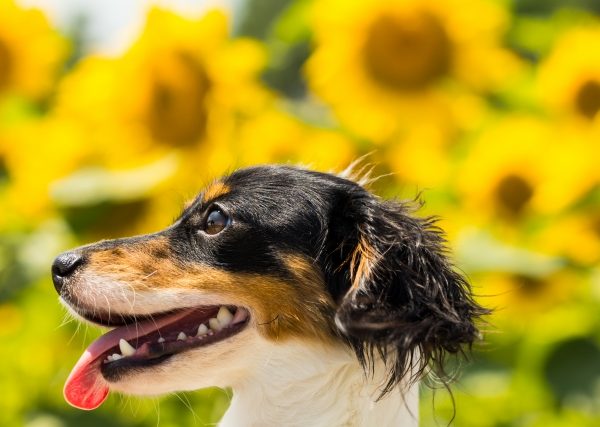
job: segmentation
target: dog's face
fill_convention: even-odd
[[[388,392],[411,369],[422,370],[429,361],[440,362],[445,352],[459,352],[462,344],[470,344],[478,333],[472,321],[485,312],[472,301],[468,285],[450,266],[443,254],[443,240],[429,222],[409,217],[406,205],[381,201],[353,181],[332,175],[283,166],[265,166],[240,170],[211,184],[187,207],[175,223],[160,233],[96,243],[59,255],[53,266],[53,280],[64,304],[87,321],[116,328],[92,344],[73,371],[64,391],[69,402],[88,410],[101,404],[109,388],[130,393],[151,394],[213,386],[230,386],[244,379],[264,357],[259,349],[296,340],[335,346],[349,345],[363,364],[372,347],[390,354]]]

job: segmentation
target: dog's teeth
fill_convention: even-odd
[[[120,339],[119,343],[119,347],[121,352],[123,356],[130,356],[134,354],[136,350],[134,347],[129,344],[126,340],[122,339]]]
[[[125,357],[125,356],[116,353],[112,355],[112,361],[116,361]]]
[[[164,343],[166,340],[162,337],[161,336],[158,340],[157,339],[158,343]]]
[[[200,324],[198,328],[197,335],[195,336],[203,336],[207,334],[208,333],[208,329],[206,325],[204,324]]]
[[[219,332],[222,328],[222,326],[217,318],[210,318],[209,321],[209,325],[211,330]]]
[[[244,321],[248,318],[248,312],[245,308],[239,307],[236,312],[232,322],[236,324],[236,323],[240,323]]]
[[[217,316],[217,318],[221,327],[225,327],[229,325],[232,321],[233,317],[232,313],[225,307],[223,305],[219,310]]]
[[[113,360],[113,356],[111,355],[109,355],[106,359],[105,361],[112,362]]]
[[[183,332],[180,332],[177,337],[177,340],[185,340],[187,339],[187,335]]]

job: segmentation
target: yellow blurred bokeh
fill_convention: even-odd
[[[81,50],[82,39],[55,29],[43,12],[8,0],[0,0],[0,358],[0,426],[101,426],[206,425],[217,421],[228,404],[229,394],[215,389],[157,399],[111,398],[108,405],[90,415],[77,412],[62,401],[61,386],[84,344],[99,333],[68,321],[56,299],[48,270],[54,256],[66,248],[100,239],[154,231],[166,226],[203,184],[238,167],[266,163],[294,164],[336,173],[364,154],[374,167],[373,191],[385,197],[424,199],[422,214],[439,216],[459,268],[469,276],[481,303],[495,310],[485,327],[484,341],[473,350],[472,363],[463,366],[452,393],[423,387],[421,417],[423,426],[446,425],[452,418],[458,427],[600,426],[600,213],[600,6],[592,0],[572,2],[477,0],[245,0],[242,7],[185,15],[156,7],[148,11],[142,31],[118,55]]]

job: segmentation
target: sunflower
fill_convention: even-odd
[[[174,212],[185,198],[194,194],[199,183],[221,173],[233,164],[234,156],[232,139],[239,123],[263,111],[271,102],[273,95],[259,83],[257,76],[263,64],[263,51],[257,43],[246,39],[229,40],[227,17],[221,11],[210,11],[198,19],[190,20],[168,11],[152,9],[139,39],[120,57],[86,57],[64,81],[60,89],[55,114],[62,119],[75,122],[87,131],[86,143],[94,154],[84,165],[100,167],[107,176],[117,177],[122,173],[150,170],[156,165],[160,166],[165,158],[175,162],[175,172],[156,185],[151,194],[139,194],[137,200],[143,203],[142,212],[136,221],[139,228],[160,224],[170,206]],[[167,188],[178,188],[178,196]]]
[[[494,308],[496,316],[515,320],[513,316],[518,315],[518,322],[522,322],[523,316],[528,317],[557,306],[566,301],[576,293],[581,288],[578,284],[582,281],[570,271],[562,269],[545,275],[531,275],[508,272],[496,272],[487,274],[478,280],[482,285],[481,292],[487,296],[485,304]]]
[[[333,108],[340,120],[350,129],[365,137],[379,141],[394,133],[399,126],[413,123],[417,119],[424,121],[451,119],[450,92],[460,91],[457,87],[466,87],[481,90],[491,89],[507,79],[517,67],[517,59],[499,46],[499,39],[507,23],[507,13],[496,4],[481,0],[456,1],[416,0],[377,0],[368,2],[355,0],[331,0],[316,3],[313,23],[316,41],[315,52],[307,63],[306,73],[311,89]]]
[[[118,102],[116,98],[121,78],[119,60],[96,57],[90,57],[81,61],[73,72],[64,79],[59,89],[59,97],[52,115],[61,121],[75,123],[86,131],[85,144],[94,154],[84,166],[106,167],[111,169],[132,168],[152,161],[167,154],[169,149],[151,140],[121,114],[122,102]]]
[[[249,165],[270,162],[289,162],[303,165],[323,171],[341,171],[355,159],[356,155],[352,142],[340,133],[332,130],[319,128],[305,124],[293,116],[275,108],[269,110],[242,125],[239,136],[233,150],[236,154],[235,163],[239,165]]]
[[[600,28],[596,27],[578,28],[565,33],[557,42],[550,54],[541,65],[539,70],[538,89],[541,99],[554,111],[570,114],[586,121],[592,121],[597,118],[600,111],[600,51],[598,47],[600,43]]]
[[[99,130],[109,127],[112,133],[128,134],[128,140],[135,139],[143,152],[149,147],[176,148],[197,147],[199,143],[212,139],[231,128],[236,117],[241,117],[261,108],[270,95],[258,82],[256,77],[263,63],[263,51],[257,44],[248,40],[229,40],[227,18],[221,11],[211,11],[197,20],[189,20],[168,11],[154,9],[149,12],[146,25],[140,37],[121,58],[104,58],[92,57],[84,60],[62,87],[58,110],[73,117],[78,117]]]
[[[7,176],[7,184],[3,196],[7,209],[6,213],[14,223],[20,223],[24,220],[36,220],[44,218],[53,209],[48,186],[55,180],[73,172],[92,157],[89,147],[81,143],[86,137],[85,132],[73,121],[58,120],[51,116],[39,120],[26,122],[5,131],[0,136],[0,150]]]
[[[449,181],[449,176],[451,172],[451,164],[450,149],[446,134],[437,126],[418,125],[411,128],[398,144],[389,145],[384,157],[391,169],[403,183],[415,184],[422,188],[439,188]]]
[[[566,258],[580,266],[593,266],[600,262],[600,208],[596,206],[594,208],[584,211],[575,212],[558,219],[548,226],[543,228],[534,236],[533,241],[540,251]]]
[[[263,64],[263,51],[258,45],[248,40],[227,41],[228,31],[227,19],[223,13],[215,11],[208,13],[200,21],[190,21],[169,12],[154,10],[149,13],[147,25],[140,39],[123,58],[125,77],[122,81],[134,84],[132,94],[124,99],[124,116],[141,126],[153,140],[176,146],[190,145],[211,137],[216,128],[227,124],[221,121],[236,113],[244,114],[256,108],[268,97],[256,80],[257,74]]]
[[[173,154],[168,156],[144,155],[137,153],[139,158],[132,162],[119,161],[118,145],[109,140],[103,146],[78,121],[50,114],[40,119],[23,122],[0,133],[0,156],[6,177],[0,188],[0,206],[5,214],[0,222],[0,229],[5,225],[34,225],[56,215],[58,211],[73,224],[78,233],[85,232],[90,239],[135,232],[141,233],[166,224],[181,205],[183,197],[173,197],[174,180],[177,170],[187,171],[188,186],[198,187],[197,181],[191,179],[188,164],[193,161],[182,155]],[[116,223],[96,222],[99,214],[121,219]],[[135,154],[128,145],[122,143],[120,155],[127,156]]]
[[[66,41],[59,36],[50,26],[45,16],[38,10],[25,10],[18,7],[10,0],[0,1],[0,94],[12,93],[34,99],[38,99],[48,93],[51,88],[62,61],[67,53]]]
[[[598,174],[595,155],[588,144],[570,131],[550,126],[546,123],[530,117],[512,116],[505,118],[495,125],[488,128],[470,150],[463,163],[458,166],[457,186],[463,200],[473,218],[484,217],[515,224],[531,215],[538,214],[551,214],[559,212],[590,191],[597,183]]]

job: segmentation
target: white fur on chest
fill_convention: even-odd
[[[256,371],[242,382],[233,385],[234,396],[230,407],[220,423],[219,427],[276,427],[287,426],[334,427],[338,426],[357,427],[416,427],[418,423],[418,385],[413,385],[404,393],[396,389],[377,402],[380,386],[384,378],[377,368],[374,378],[367,378],[353,355],[343,347],[321,346],[304,342],[287,342],[283,344],[265,343],[265,351],[248,357],[263,361],[256,366]]]

